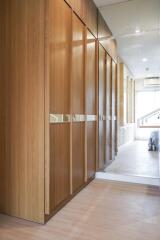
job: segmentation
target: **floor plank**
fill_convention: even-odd
[[[107,240],[105,239],[114,240],[159,240],[160,236],[159,225],[160,227],[160,194],[158,190],[150,188],[146,186],[123,183],[110,182],[102,180],[95,180],[83,190],[54,217],[45,225],[43,226],[11,217],[0,215],[0,240],[18,240],[22,239],[33,240]]]

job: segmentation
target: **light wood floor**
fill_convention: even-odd
[[[78,194],[75,198],[44,226],[43,226],[2,215],[0,215],[0,240],[108,240],[160,240],[160,196],[159,191],[148,189],[150,188],[139,185],[132,185],[103,181],[105,180],[94,180],[91,184]]]
[[[159,152],[156,152],[148,151],[148,142],[146,141],[136,141],[132,143],[122,146],[119,151],[116,160],[110,165],[106,168],[106,172],[109,173],[120,174],[124,174],[140,176],[149,177],[159,178],[160,176],[160,157]]]

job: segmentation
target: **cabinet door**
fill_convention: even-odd
[[[86,133],[87,137],[86,141],[87,161],[87,179],[89,179],[94,176],[96,167],[96,40],[92,34],[87,30],[86,35],[87,39],[86,40],[86,67],[85,65],[86,78],[85,83],[86,81],[86,93],[85,91],[86,97],[85,96],[86,102],[86,113],[87,117],[86,128],[87,128]]]
[[[112,133],[111,129],[112,127],[111,123],[112,115],[112,109],[111,102],[112,104],[111,97],[111,87],[112,78],[111,80],[112,74],[112,61],[110,56],[108,55],[107,55],[106,72],[107,70],[106,74],[107,78],[106,76],[106,161],[107,165],[109,164],[111,159],[112,159],[111,154],[111,149],[112,143],[111,145]]]
[[[112,141],[112,160],[116,159],[115,158],[116,141],[116,65],[114,61],[112,59],[112,105],[111,103],[112,109],[112,135],[111,133]]]
[[[118,151],[118,119],[117,121],[118,115],[118,82],[117,69],[117,65],[115,62],[115,155],[117,155]]]
[[[105,154],[106,152],[106,112],[106,63],[105,56],[106,58],[106,53],[102,46],[100,44],[99,46],[99,168],[100,170],[104,169],[106,160]]]
[[[49,49],[50,59],[50,77],[50,119],[51,117],[50,126],[50,163],[49,165],[50,169],[49,173],[50,177],[49,200],[49,211],[51,212],[55,210],[59,205],[69,197],[70,193],[70,123],[68,115],[70,115],[70,86],[71,70],[70,66],[71,56],[72,34],[71,25],[72,27],[72,12],[69,6],[63,1],[55,0],[50,2],[50,22],[53,23],[51,28],[50,37]]]
[[[85,122],[84,93],[84,70],[85,48],[85,28],[83,24],[77,16],[73,12],[72,23],[72,79],[71,91],[72,99],[72,112],[73,116],[72,131],[72,191],[75,192],[84,184],[85,162]]]

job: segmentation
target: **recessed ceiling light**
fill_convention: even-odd
[[[137,32],[137,34],[141,32],[140,29],[137,28],[135,31],[136,34]]]
[[[147,62],[149,60],[147,58],[143,58],[142,60],[143,62]]]

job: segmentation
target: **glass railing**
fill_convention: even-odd
[[[157,109],[145,115],[137,120],[137,126],[140,128],[160,128],[160,108],[158,109]]]

